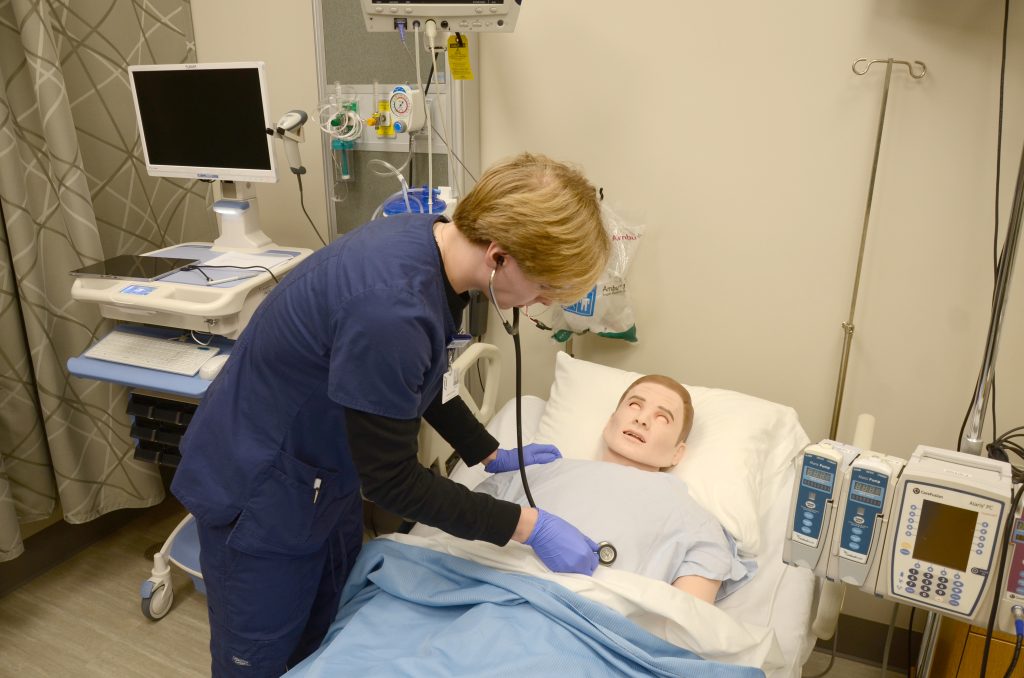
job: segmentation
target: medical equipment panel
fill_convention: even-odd
[[[860,450],[829,440],[806,447],[796,461],[798,473],[791,501],[791,523],[784,550],[783,559],[787,563],[812,569],[817,576],[825,576],[832,535],[832,521],[834,517],[834,504],[840,485],[850,463]]]
[[[896,488],[893,517],[889,526],[884,557],[888,565],[880,578],[880,593],[891,600],[928,609],[969,621],[979,619],[986,610],[999,549],[999,538],[1011,497],[1010,467],[1008,463],[920,445],[907,464]]]
[[[522,0],[453,0],[434,2],[430,0],[360,0],[367,31],[395,31],[398,21],[405,20],[411,29],[414,21],[434,20],[440,30],[467,32],[514,32]]]
[[[873,590],[877,578],[878,564],[882,549],[892,497],[891,489],[904,464],[903,460],[872,452],[866,452],[853,461],[843,484],[837,508],[833,551],[828,565],[827,578],[858,586],[869,582]]]

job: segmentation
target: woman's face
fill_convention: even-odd
[[[500,309],[505,310],[515,307],[523,307],[535,304],[550,305],[551,299],[547,296],[549,292],[545,285],[533,281],[524,274],[513,257],[505,255],[495,269],[492,281],[494,302]],[[490,296],[491,292],[489,288],[486,292]]]

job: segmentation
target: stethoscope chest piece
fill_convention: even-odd
[[[608,542],[600,542],[598,545],[598,549],[597,553],[599,558],[599,562],[601,565],[610,566],[616,560],[617,552],[614,546]]]

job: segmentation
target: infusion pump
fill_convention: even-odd
[[[1003,530],[1009,515],[1012,487],[1009,463],[921,445],[908,460],[858,449],[829,440],[805,448],[796,461],[798,471],[791,500],[791,518],[783,558],[789,564],[814,570],[816,576],[849,584],[873,595],[972,622],[980,622],[990,611]],[[1017,516],[1011,540],[1006,579],[998,600],[1000,628],[1013,630],[1009,607],[1024,600],[1024,521]]]

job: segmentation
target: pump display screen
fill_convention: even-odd
[[[913,552],[913,558],[930,562],[940,566],[962,571],[966,570],[972,545],[978,514],[974,511],[935,502],[924,500],[922,505],[916,541]]]
[[[807,466],[804,467],[802,484],[807,487],[816,489],[827,492],[831,490],[834,474]]]
[[[859,502],[880,508],[883,504],[881,499],[883,492],[883,487],[857,481],[853,481],[853,499]]]
[[[854,482],[854,490],[858,493],[875,496],[879,496],[883,493],[881,487],[860,482]]]

